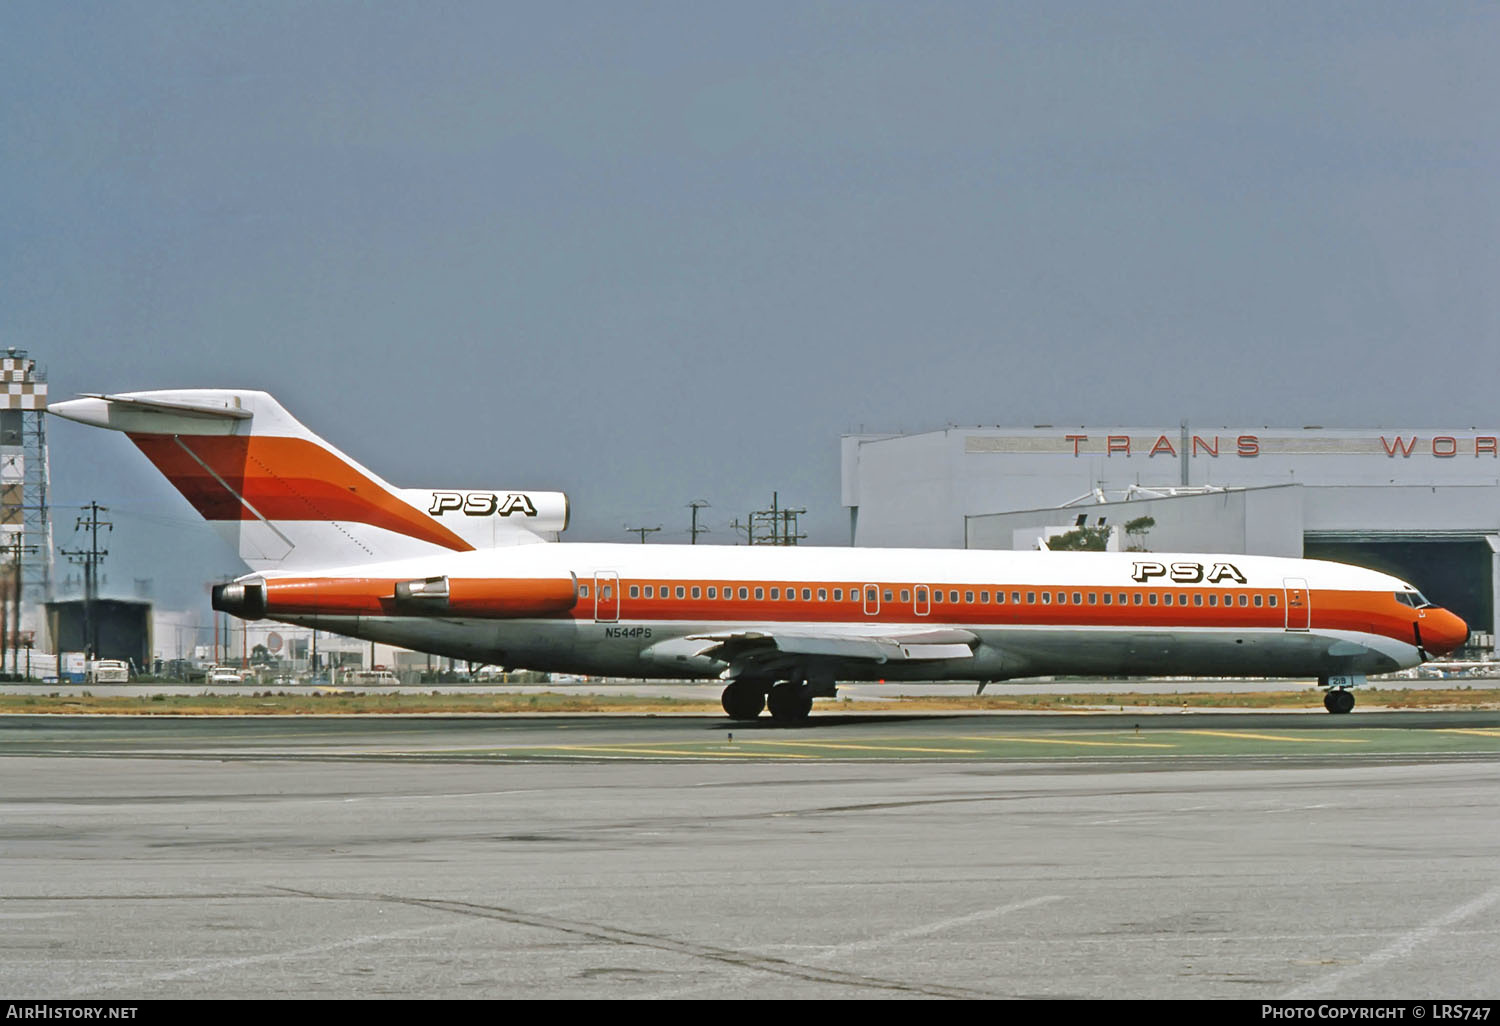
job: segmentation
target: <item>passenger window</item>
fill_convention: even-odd
[[[1112,593],[1107,593],[1107,592],[1103,594],[1103,605],[1112,605]]]
[[[1088,593],[1088,604],[1092,605],[1097,604],[1097,593]]]
[[[1072,600],[1073,604],[1077,605],[1082,603],[1082,597],[1081,593],[1074,592],[1072,596]]]
[[[755,590],[755,596],[756,600],[763,600],[765,595],[764,587],[757,587]]]
[[[990,593],[986,590],[980,592],[980,596],[979,600],[981,604],[988,604],[990,600]]]
[[[974,602],[975,598],[974,592],[970,591],[965,591],[965,602],[971,604]]]
[[[958,591],[954,590],[949,592],[949,601],[956,604],[959,600],[958,595]]]
[[[774,587],[770,589],[770,598],[773,600],[778,600],[780,596],[780,592],[779,588]]]
[[[1035,604],[1036,600],[1036,593],[1029,590],[1026,594],[1026,600],[1027,604]]]
[[[654,597],[653,587],[648,585],[644,587],[644,597],[649,599]]]
[[[1165,605],[1169,606],[1173,605],[1173,597],[1171,593],[1165,593],[1163,597]]]
[[[1263,602],[1263,596],[1260,594],[1256,594],[1253,600],[1253,604],[1257,607],[1262,606]]]
[[[888,603],[893,601],[893,591],[887,588],[884,592],[884,600]]]
[[[901,589],[901,601],[904,603],[911,601],[911,594],[909,589]]]
[[[707,597],[712,600],[717,598],[717,588],[714,586],[709,586],[707,593]]]
[[[1273,593],[1269,598],[1269,605],[1272,607],[1277,607],[1278,603],[1278,597]]]
[[[685,597],[685,588],[682,586],[677,586],[675,590],[676,598],[681,599]]]
[[[785,591],[785,601],[795,601],[796,597],[796,589],[788,587]]]
[[[934,589],[932,597],[933,602],[938,603],[942,603],[944,600],[943,594],[941,590]]]
[[[635,585],[631,585],[629,589],[630,598],[639,598],[639,587]]]
[[[692,586],[691,593],[693,599],[700,599],[702,595],[701,587],[697,586]]]
[[[1203,604],[1203,597],[1202,593],[1195,593],[1193,596],[1193,605],[1201,607]]]
[[[1239,605],[1243,607],[1247,605],[1247,596],[1243,593],[1239,595]]]
[[[740,587],[738,590],[738,595],[739,599],[744,600],[748,598],[748,589],[745,587]]]
[[[835,588],[834,591],[834,601],[838,602],[843,600],[843,592],[841,588]]]
[[[580,597],[589,597],[589,586],[585,585],[581,585],[579,589]]]
[[[1066,604],[1067,600],[1067,595],[1063,592],[1058,592],[1056,595],[1056,600],[1058,604]]]
[[[1045,592],[1041,593],[1042,604],[1051,604],[1051,593]]]
[[[1143,601],[1141,593],[1133,593],[1132,595],[1133,605],[1141,605]]]
[[[802,599],[805,601],[809,601],[811,597],[811,589],[803,588],[802,591]]]
[[[1148,598],[1149,604],[1154,606],[1158,604],[1158,597],[1157,593],[1149,593]]]
[[[1208,597],[1208,605],[1211,607],[1216,607],[1218,598],[1217,594],[1210,594]]]
[[[828,593],[826,588],[819,588],[817,593],[819,602],[826,602],[828,598]]]

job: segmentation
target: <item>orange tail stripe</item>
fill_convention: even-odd
[[[393,495],[322,446],[306,439],[264,436],[176,436],[133,434],[128,436],[205,519],[213,521],[255,520],[255,515],[245,503],[270,521],[339,521],[368,524],[454,550],[469,551],[474,546]],[[242,503],[225,486],[245,499]]]

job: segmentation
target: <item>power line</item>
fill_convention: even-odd
[[[659,525],[655,527],[633,527],[625,526],[624,530],[629,533],[635,533],[639,534],[641,543],[645,544],[645,536],[650,533],[654,533],[658,532],[663,528]]]
[[[695,544],[699,533],[710,533],[709,528],[705,527],[701,528],[698,525],[698,511],[703,508],[710,508],[710,504],[705,500],[694,500],[687,505],[692,511],[692,518],[690,531],[691,535],[691,544]]]
[[[94,615],[94,606],[97,599],[97,569],[109,552],[99,548],[98,532],[101,527],[112,531],[113,523],[99,520],[99,514],[109,510],[95,502],[88,504],[89,516],[78,516],[75,526],[75,532],[87,528],[90,534],[89,549],[59,550],[70,562],[83,565],[85,577],[84,632],[85,659],[97,658],[97,625]]]

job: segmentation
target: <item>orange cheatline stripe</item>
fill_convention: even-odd
[[[128,436],[207,521],[255,520],[246,502],[269,521],[338,521],[369,524],[460,552],[474,550],[471,544],[395,496],[325,447],[307,439],[272,436],[182,436],[132,434]],[[225,483],[246,501],[225,490]]]
[[[926,614],[915,612],[914,599],[884,601],[884,592],[913,594],[917,582],[888,582],[728,580],[717,578],[663,580],[645,577],[610,583],[621,590],[606,603],[612,619],[645,625],[663,621],[734,622],[862,623],[897,624],[919,631],[925,627],[1114,627],[1146,631],[1185,628],[1284,630],[1286,625],[1285,593],[1280,588],[1153,588],[1020,584],[943,586],[945,596],[1004,592],[1005,603],[969,601],[931,603]],[[1391,592],[1323,591],[1310,593],[1311,628],[1377,635],[1411,645],[1414,610],[1397,602]],[[583,596],[574,614],[580,620],[595,619],[597,596]],[[882,596],[877,613],[866,614],[862,588],[873,584]],[[643,598],[645,586],[672,592],[669,598]],[[772,589],[794,592],[794,600],[769,598]],[[1067,601],[1040,603],[1043,591],[1054,599],[1061,593]],[[1106,592],[1116,601],[1106,606],[1101,599]],[[735,596],[730,601],[720,597],[726,588]],[[642,590],[635,598],[628,597],[631,586]],[[1194,595],[1203,595],[1204,605],[1193,604]],[[1206,605],[1210,594],[1222,604]],[[686,593],[679,600],[674,593],[679,586]],[[737,598],[742,586],[751,598]],[[1246,595],[1247,605],[1238,605],[1239,595]],[[758,587],[764,597],[752,598]],[[814,597],[801,599],[804,589]],[[1018,592],[1024,601],[1011,601]],[[1163,603],[1169,593],[1174,604]],[[1252,604],[1258,594],[1263,605]],[[711,587],[719,594],[708,598]]]

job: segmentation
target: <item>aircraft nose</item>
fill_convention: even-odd
[[[1448,654],[1458,648],[1466,641],[1469,631],[1467,624],[1463,619],[1445,609],[1439,608],[1430,608],[1420,623],[1420,628],[1423,645],[1431,654],[1440,656]]]

